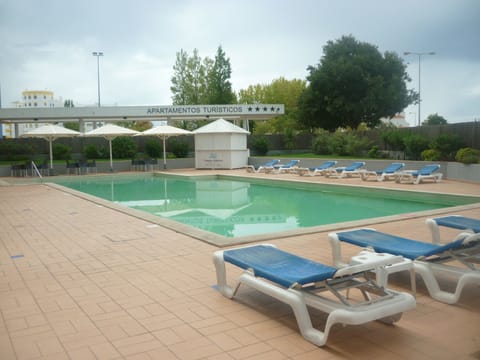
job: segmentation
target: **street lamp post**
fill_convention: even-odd
[[[97,57],[97,76],[98,94],[98,107],[102,106],[101,105],[100,100],[100,80],[99,63],[99,59],[102,55],[103,57],[103,52],[92,52],[92,55]]]
[[[418,126],[422,125],[421,124],[421,57],[425,55],[435,55],[435,52],[409,52],[408,51],[404,52],[404,56],[411,55],[417,55],[418,57],[418,92],[419,96],[418,103]]]

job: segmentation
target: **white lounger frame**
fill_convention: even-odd
[[[289,288],[285,288],[262,278],[256,277],[251,269],[242,272],[234,289],[227,284],[225,263],[222,250],[214,253],[213,260],[216,270],[218,290],[226,297],[232,299],[242,283],[289,305],[293,311],[302,336],[307,340],[318,346],[325,345],[331,328],[334,324],[357,325],[376,320],[391,324],[399,320],[403,312],[415,308],[415,300],[413,296],[407,293],[401,293],[376,286],[375,291],[383,293],[375,300],[368,299],[358,304],[348,304],[348,298],[339,297],[340,301],[336,301],[319,295],[320,291],[330,291],[338,296],[335,286],[342,282],[341,277],[351,276],[345,280],[350,286],[354,281],[354,275],[403,260],[402,257],[391,256],[387,259],[370,264],[356,265],[340,269],[331,283],[316,288],[315,292],[308,289],[293,286]],[[323,332],[313,327],[307,305],[329,314],[324,330]],[[373,290],[375,283],[370,278],[368,286]]]
[[[421,175],[413,176],[417,172],[413,170],[404,170],[398,172],[395,178],[395,182],[398,183],[419,184],[425,180],[432,180],[436,183],[441,181],[443,177],[443,173],[437,172],[426,175]]]
[[[438,301],[449,304],[455,304],[459,299],[466,284],[480,284],[480,269],[471,262],[471,259],[478,263],[479,258],[477,254],[472,254],[466,251],[464,253],[456,255],[452,253],[450,257],[443,257],[434,262],[427,259],[415,259],[413,262],[415,273],[420,275],[424,282],[431,297]],[[328,235],[332,249],[332,254],[334,263],[336,267],[349,266],[342,260],[341,247],[341,242],[336,233],[333,232]],[[455,291],[449,292],[441,289],[436,275],[442,276],[442,274],[454,276],[457,280]],[[477,241],[480,237],[480,233],[471,235],[467,241]],[[446,264],[451,261],[455,261],[466,266],[463,268]],[[374,251],[371,249],[367,248],[367,250]]]
[[[440,233],[440,227],[435,220],[435,218],[430,218],[425,220],[425,222],[430,230],[432,235],[432,242],[436,244],[442,244]],[[454,240],[456,240],[462,237],[466,236],[466,234],[464,233],[472,234],[475,232],[469,229],[464,229],[466,230],[458,230],[461,231],[456,237]],[[455,216],[459,216],[457,215],[452,215]]]

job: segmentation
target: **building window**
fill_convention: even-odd
[[[35,101],[34,106],[35,107],[37,107],[37,103]]]
[[[37,95],[34,95],[34,99],[37,99]]]

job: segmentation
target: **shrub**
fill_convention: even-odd
[[[158,141],[154,140],[150,140],[148,141],[147,141],[145,146],[145,150],[149,157],[154,158],[158,158],[162,156],[162,143]]]
[[[284,132],[284,137],[285,145],[286,149],[291,150],[293,150],[295,146],[295,138],[293,130],[291,128],[287,128]]]
[[[456,152],[463,146],[463,141],[458,135],[454,134],[446,134],[442,134],[435,138],[430,145],[431,148],[437,150],[440,155],[440,158],[436,160],[454,160]]]
[[[52,150],[53,152],[53,158],[59,160],[67,160],[71,159],[71,147],[68,146],[63,144],[53,144]]]
[[[371,145],[371,141],[366,137],[360,135],[354,131],[342,131],[338,130],[328,138],[328,144],[329,152],[333,154],[340,155],[363,156]]]
[[[312,144],[312,151],[316,154],[322,155],[331,154],[330,148],[329,145],[329,140],[331,135],[328,131],[324,130],[319,130],[318,135],[313,139]]]
[[[109,150],[107,147],[101,147],[98,151],[100,160],[101,159],[109,159],[110,155]]]
[[[472,148],[462,148],[457,151],[455,158],[456,161],[466,164],[474,164],[479,162],[480,160],[480,151],[476,149]]]
[[[415,134],[409,134],[408,136],[404,137],[405,151],[409,159],[418,160],[421,158],[421,152],[429,148],[429,144],[427,139],[423,136]]]
[[[379,149],[377,145],[375,145],[371,147],[371,148],[368,152],[368,157],[371,158],[379,158],[380,156],[380,154]]]
[[[343,133],[342,131],[338,130],[330,136],[328,143],[329,151],[331,154],[342,155],[347,155],[346,146],[346,138]]]
[[[137,145],[131,137],[127,137],[123,136],[125,137],[121,137],[115,138],[112,142],[112,154],[117,158],[123,159],[128,158],[134,158],[137,151]]]
[[[404,138],[409,135],[408,134],[402,131],[396,130],[392,130],[382,133],[381,136],[382,140],[386,143],[387,147],[389,146],[391,150],[398,151],[404,151],[405,149],[405,145]]]
[[[422,151],[421,156],[422,160],[427,161],[436,161],[441,160],[441,154],[438,150],[432,149],[429,149]]]
[[[100,154],[95,145],[89,144],[84,148],[84,152],[85,158],[90,159],[96,159],[100,158]]]
[[[186,158],[188,155],[189,150],[189,146],[187,142],[174,140],[172,142],[172,152],[176,158]]]
[[[255,152],[257,154],[261,156],[263,156],[267,154],[269,149],[269,145],[268,140],[265,136],[260,136],[254,140],[252,144],[252,148]]]
[[[371,141],[366,137],[362,136],[355,132],[350,132],[345,135],[345,150],[347,155],[356,156],[364,156],[367,151],[371,145]]]
[[[5,140],[0,140],[0,160],[17,161],[30,159],[33,155],[35,153],[32,145],[28,144],[24,144],[15,142],[15,140]]]

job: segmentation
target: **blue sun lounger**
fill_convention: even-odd
[[[426,222],[432,233],[432,241],[437,244],[441,243],[440,237],[440,233],[439,226],[447,227],[473,233],[480,233],[480,220],[466,217],[458,215],[451,215],[449,216],[427,219]],[[462,237],[462,233],[458,235]]]
[[[298,175],[303,176],[310,176],[323,175],[327,169],[331,168],[337,164],[337,161],[326,161],[320,165],[316,167],[306,168],[307,167],[299,168],[297,171]]]
[[[336,323],[356,325],[378,320],[391,324],[399,320],[402,313],[415,307],[415,300],[410,294],[391,290],[378,286],[369,275],[370,270],[402,261],[401,257],[391,255],[379,261],[339,269],[303,258],[281,250],[270,244],[264,244],[214,252],[213,259],[216,269],[218,291],[230,300],[236,295],[240,284],[244,284],[291,306],[301,333],[305,339],[318,346],[325,346],[331,327]],[[323,331],[313,328],[307,305],[329,314]],[[226,262],[245,270],[239,277],[237,285],[232,288],[227,283]]]
[[[365,167],[365,162],[353,162],[353,163],[346,167],[328,168],[325,172],[325,176],[328,177],[342,178],[356,176],[354,175],[361,176],[364,170],[360,170],[364,165]]]
[[[439,182],[442,180],[443,174],[438,172],[440,169],[440,164],[429,164],[418,170],[404,170],[399,172],[394,180],[398,183],[404,183],[419,184],[425,180],[432,180],[435,182]]]
[[[371,250],[377,253],[385,253],[402,256],[413,261],[413,266],[415,273],[421,276],[432,298],[445,303],[452,304],[457,302],[465,285],[469,283],[480,284],[480,269],[476,266],[480,261],[480,234],[465,234],[453,241],[442,245],[413,240],[377,231],[373,229],[364,228],[349,231],[333,232],[328,235],[332,248],[333,261],[336,266],[346,266],[342,259],[341,250],[341,243],[343,242]],[[437,277],[441,272],[450,274],[457,278],[457,285],[454,292],[448,292],[440,289]],[[390,271],[395,272],[393,264]]]
[[[382,170],[376,171],[366,170],[361,173],[361,177],[364,181],[368,180],[370,176],[374,177],[376,181],[382,181],[396,178],[397,174],[405,165],[404,163],[398,163],[394,162],[396,163],[392,163]]]
[[[264,169],[266,168],[270,168],[279,163],[280,163],[280,160],[278,159],[273,159],[261,165],[253,166],[255,165],[248,165],[246,168],[247,172],[252,173],[259,173],[266,170]]]
[[[266,167],[265,170],[266,173],[273,173],[271,172],[277,173],[290,172],[293,170],[298,168],[297,164],[301,161],[299,160],[294,159],[284,164],[277,164],[270,167]]]

